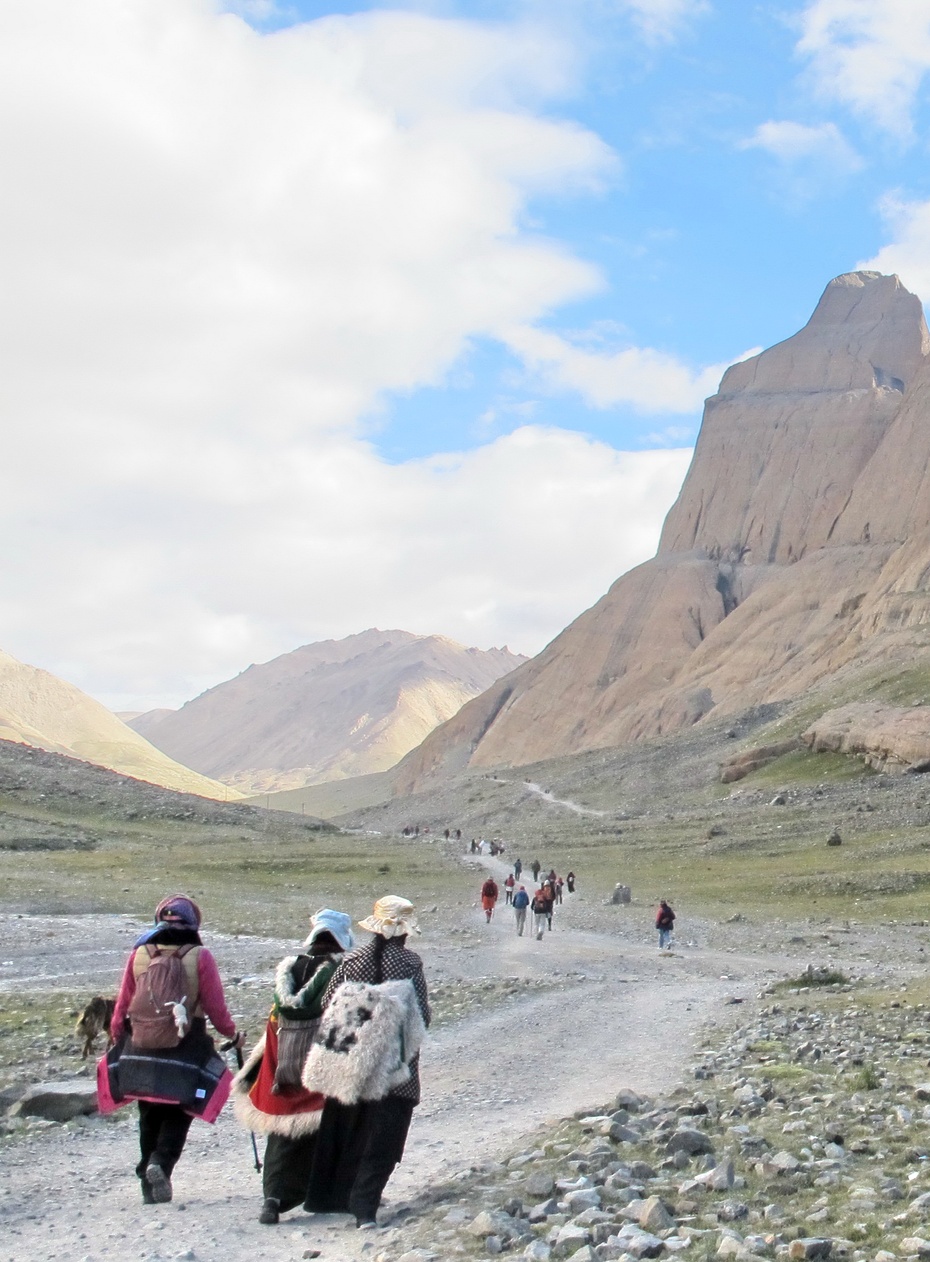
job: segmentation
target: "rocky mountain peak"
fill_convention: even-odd
[[[756,565],[790,562],[827,543],[859,477],[893,423],[909,388],[930,354],[930,339],[920,300],[895,277],[862,270],[831,280],[807,325],[794,336],[727,370],[717,394],[709,399],[693,461],[680,495],[665,523],[659,549],[663,554],[699,550],[713,558]]]

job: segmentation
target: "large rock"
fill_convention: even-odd
[[[898,707],[875,702],[858,702],[828,711],[802,734],[802,741],[814,751],[834,751],[861,756],[874,769],[890,771],[930,767],[930,706]]]
[[[9,1110],[10,1116],[35,1117],[56,1122],[66,1122],[80,1116],[90,1115],[97,1111],[97,1093],[94,1084],[88,1079],[74,1082],[41,1084],[31,1086]]]
[[[692,466],[664,528],[657,557],[623,576],[540,654],[464,707],[397,767],[396,786],[402,794],[467,767],[518,765],[673,732],[706,718],[807,694],[842,673],[845,686],[898,662],[907,669],[930,655],[924,628],[930,616],[930,341],[919,301],[893,277],[858,271],[831,282],[808,325],[792,338],[727,371],[718,393],[708,403]]]

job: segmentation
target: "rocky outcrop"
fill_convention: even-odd
[[[20,662],[8,654],[0,652],[0,738],[67,755],[180,792],[221,799],[239,796],[226,787],[172,760],[127,726],[102,705],[72,685],[44,671]]]
[[[694,459],[677,502],[667,517],[656,558],[621,577],[602,600],[572,623],[538,656],[466,707],[406,758],[396,772],[400,792],[411,792],[437,775],[472,767],[518,765],[675,731],[698,721],[765,702],[788,700],[841,678],[847,687],[893,662],[911,663],[929,648],[926,631],[930,618],[930,341],[920,302],[894,277],[861,271],[831,281],[807,326],[793,337],[726,371],[719,392],[708,401]]]
[[[801,740],[815,752],[831,751],[859,756],[873,768],[885,771],[930,770],[930,706],[920,705],[907,708],[860,701],[828,711],[802,734]]]
[[[236,677],[206,692],[177,710],[140,715],[130,723],[170,757],[249,792],[262,793],[377,773],[389,768],[464,704],[527,660],[505,648],[485,651],[464,647],[442,636],[418,636],[407,632],[370,630],[350,637],[307,645],[264,664],[251,666]]]

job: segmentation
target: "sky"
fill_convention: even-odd
[[[633,565],[649,558],[688,465],[703,406],[727,365],[798,330],[831,277],[862,266],[899,274],[909,288],[930,300],[930,0],[455,0],[402,4],[259,0],[45,0],[0,9],[0,387],[4,434],[0,458],[0,650],[71,681],[116,710],[178,704],[249,666],[307,643],[381,626],[534,654]]]

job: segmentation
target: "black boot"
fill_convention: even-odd
[[[161,1166],[155,1161],[150,1161],[146,1167],[144,1179],[151,1191],[153,1202],[158,1204],[171,1202],[172,1198],[172,1186],[169,1176]]]
[[[277,1198],[265,1198],[262,1209],[259,1216],[259,1223],[267,1225],[273,1225],[279,1223],[280,1211],[280,1202]]]

